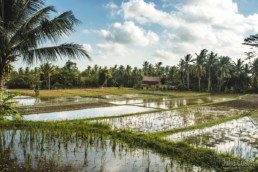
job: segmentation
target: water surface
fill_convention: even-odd
[[[37,121],[51,121],[70,120],[79,119],[90,118],[99,117],[118,116],[124,114],[135,113],[149,111],[154,110],[150,108],[148,108],[131,106],[127,105],[124,105],[120,106],[105,107],[97,108],[93,108],[80,110],[66,111],[59,112],[43,113],[39,114],[23,115],[24,120]],[[11,119],[11,117],[7,117],[7,119]]]
[[[206,147],[212,149],[214,149],[219,152],[224,153],[229,153],[235,156],[253,160],[256,157],[258,157],[258,126],[254,125],[254,124],[249,117],[245,117],[240,119],[224,123],[211,127],[184,132],[177,133],[166,137],[168,139],[174,141],[181,141],[183,140],[197,147]]]
[[[233,109],[220,108],[212,107],[199,106],[199,107],[188,108],[162,112],[151,113],[125,117],[121,117],[109,119],[97,120],[100,122],[108,123],[114,128],[128,128],[134,131],[147,133],[167,130],[177,128],[181,128],[193,125],[207,122],[221,118],[243,113],[245,111]]]
[[[55,131],[47,132],[43,131],[17,130],[12,130],[0,129],[0,159],[4,159],[5,162],[1,161],[0,166],[6,166],[10,169],[17,168],[25,170],[26,168],[35,169],[49,169],[49,164],[53,164],[52,168],[72,171],[108,171],[113,172],[124,171],[122,172],[139,171],[198,171],[202,170],[200,167],[192,166],[180,163],[167,157],[162,156],[147,149],[129,148],[127,144],[105,138],[104,136],[92,135],[94,134],[83,135],[83,137],[68,133]]]

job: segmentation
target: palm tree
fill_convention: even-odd
[[[184,79],[184,71],[185,63],[184,59],[180,59],[179,65],[178,65],[180,72],[180,74],[182,82],[183,88],[185,86]]]
[[[143,75],[148,75],[148,71],[149,63],[150,62],[146,61],[143,63]]]
[[[229,77],[230,77],[230,73],[231,65],[230,58],[228,57],[221,57],[219,58],[218,67],[219,67],[217,75],[218,75],[218,86],[219,92],[221,92],[222,86],[224,83],[224,78]]]
[[[189,65],[191,64],[188,64],[192,62],[195,60],[193,60],[191,55],[189,54],[187,54],[184,59],[184,64],[187,75],[187,85],[188,91],[190,86],[189,75]]]
[[[212,69],[215,65],[217,61],[217,54],[214,54],[214,52],[212,52],[208,55],[207,59],[206,64],[208,72],[208,92],[212,91],[211,90],[211,71]]]
[[[243,86],[244,82],[244,66],[245,68],[244,63],[244,61],[240,59],[238,59],[237,62],[232,63],[235,65],[233,65],[234,73],[233,73],[235,81],[235,87],[233,88],[237,89],[238,92],[240,92],[244,85]],[[240,81],[242,82],[239,82]]]
[[[252,72],[253,79],[254,83],[254,86],[257,87],[258,85],[257,86],[258,78],[258,58],[256,58],[253,63],[252,66],[251,70]]]
[[[2,90],[3,84],[3,75],[6,71],[6,67],[10,65],[15,61],[20,59],[29,64],[38,61],[42,62],[49,61],[54,61],[63,56],[67,56],[70,58],[74,58],[85,57],[90,58],[88,54],[81,45],[70,43],[64,43],[64,44],[47,47],[42,46],[48,41],[55,43],[61,38],[69,36],[70,32],[74,31],[74,26],[80,22],[75,17],[71,11],[65,12],[51,20],[52,13],[56,11],[53,6],[45,6],[45,0],[0,0],[0,91]]]
[[[207,55],[207,52],[209,52],[205,49],[201,50],[201,51],[199,55],[197,54],[196,54],[197,56],[195,60],[196,61],[195,66],[196,72],[198,79],[198,87],[200,92],[201,90],[201,78],[203,74],[204,70],[204,63],[206,59]]]
[[[55,71],[55,66],[54,66],[47,62],[47,63],[41,65],[40,68],[40,73],[43,77],[45,82],[46,82],[46,89],[48,86],[50,91],[50,78],[51,74]]]

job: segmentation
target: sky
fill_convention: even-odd
[[[242,45],[244,39],[250,35],[258,33],[258,0],[46,0],[46,5],[54,5],[58,13],[53,15],[56,16],[70,9],[74,14],[82,23],[74,28],[77,30],[68,37],[63,39],[57,43],[75,43],[82,44],[92,58],[91,62],[87,59],[73,60],[77,65],[80,70],[84,70],[88,65],[94,66],[95,64],[103,66],[126,65],[141,67],[144,61],[148,61],[152,63],[156,63],[161,61],[164,65],[177,65],[180,59],[187,54],[191,54],[195,57],[195,53],[199,53],[203,49],[216,52],[220,56],[228,56],[235,60],[239,58],[245,59],[245,52],[250,51],[250,47]],[[68,58],[64,58],[53,63],[54,65],[63,66]],[[25,66],[24,62],[19,61],[14,64],[16,68]],[[32,67],[40,65],[36,64]]]

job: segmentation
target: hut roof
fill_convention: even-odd
[[[143,77],[142,81],[147,82],[161,82],[161,78],[159,77],[158,77],[144,76]]]

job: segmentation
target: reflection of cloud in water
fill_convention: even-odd
[[[235,156],[250,159],[254,159],[254,157],[258,157],[258,134],[257,129],[247,116],[240,119],[231,121],[202,129],[198,129],[190,131],[178,133],[165,137],[170,140],[177,141],[183,140],[195,146],[200,146],[209,148],[217,150],[219,152],[225,153],[229,153]]]
[[[68,114],[65,112],[61,112],[57,114],[56,119],[59,120],[66,120],[68,118]]]
[[[35,166],[42,161],[38,161],[38,155],[47,162],[48,159],[52,159],[55,163],[56,166],[61,166],[65,164],[72,164],[74,171],[98,171],[117,172],[121,171],[125,172],[136,171],[146,171],[147,167],[151,171],[174,171],[198,171],[205,170],[195,166],[184,167],[187,166],[175,161],[146,149],[131,148],[127,146],[127,144],[106,139],[102,139],[92,136],[81,138],[76,135],[70,135],[71,139],[67,139],[57,131],[52,131],[53,135],[46,132],[37,130],[32,132],[29,130],[8,130],[4,129],[0,131],[0,139],[4,141],[7,144],[1,144],[0,147],[4,150],[9,150],[12,157],[19,163],[25,162],[29,159],[33,166]],[[11,144],[13,138],[15,141]]]
[[[101,122],[105,122],[111,125],[115,128],[129,128],[135,131],[147,133],[160,131],[177,128],[186,127],[191,125],[198,124],[214,120],[222,117],[235,115],[236,114],[243,113],[244,111],[233,109],[227,110],[229,109],[221,109],[214,107],[206,107],[203,106],[199,107],[191,108],[176,110],[161,112],[151,113],[125,117],[108,119],[98,120]]]
[[[150,108],[139,107],[135,106],[124,105],[122,106],[116,106],[108,107],[96,108],[79,110],[69,111],[58,112],[46,113],[38,114],[40,115],[35,114],[29,115],[25,115],[23,116],[25,120],[39,121],[40,120],[44,121],[51,120],[66,120],[64,119],[70,120],[75,119],[92,118],[96,117],[113,116],[118,116],[123,114],[136,113],[141,112],[154,110]]]

